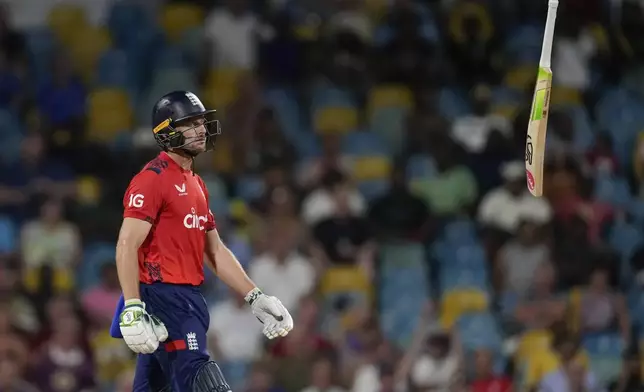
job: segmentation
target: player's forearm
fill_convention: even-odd
[[[139,285],[138,248],[124,244],[118,244],[116,250],[116,262],[118,275],[123,295],[125,300],[140,298]]]
[[[215,274],[228,286],[240,295],[245,296],[256,287],[256,286],[248,276],[239,262],[231,251],[220,241],[214,252],[209,252],[209,265]]]

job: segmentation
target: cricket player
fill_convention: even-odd
[[[201,178],[192,171],[193,159],[199,154],[212,148],[220,129],[219,122],[214,118],[215,110],[207,110],[195,94],[177,90],[162,97],[153,108],[154,138],[163,151],[133,178],[124,196],[124,216],[116,249],[116,262],[123,295],[112,325],[112,336],[123,339],[130,349],[138,354],[133,391],[138,392],[228,392],[230,388],[216,363],[209,358],[206,349],[206,333],[209,326],[209,311],[199,288],[204,280],[204,263],[214,271],[223,282],[245,298],[253,313],[263,324],[263,333],[270,339],[287,334],[293,327],[293,319],[278,298],[263,294],[249,278],[235,257],[220,239],[213,214],[209,209],[208,192]]]

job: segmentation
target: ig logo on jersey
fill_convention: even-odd
[[[208,219],[207,215],[201,216],[196,214],[195,208],[191,208],[191,214],[185,215],[183,222],[185,228],[192,229],[197,229],[202,231],[205,230],[204,222],[205,224]]]

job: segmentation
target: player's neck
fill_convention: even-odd
[[[188,156],[181,155],[177,153],[168,151],[170,152],[167,152],[168,156],[178,164],[182,169],[187,170],[191,170],[192,166],[193,158]]]

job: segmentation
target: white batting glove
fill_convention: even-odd
[[[279,299],[273,296],[268,296],[264,294],[257,287],[246,295],[245,300],[251,306],[252,312],[264,326],[263,333],[267,338],[272,339],[281,336],[286,336],[293,328],[293,320],[290,314]]]
[[[147,354],[155,352],[161,342],[165,341],[168,337],[168,333],[166,327],[158,318],[149,314],[145,309],[145,303],[138,299],[125,300],[125,306],[120,315],[120,330],[124,340],[127,345],[133,352],[138,353]]]

